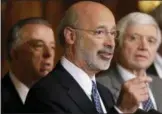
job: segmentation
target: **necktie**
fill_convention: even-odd
[[[94,81],[92,81],[92,101],[94,102],[96,109],[98,112],[99,113],[103,113],[103,112],[100,101],[99,96],[97,89],[97,87]]]
[[[153,103],[152,102],[149,96],[148,100],[147,100],[142,103],[143,107],[143,108],[145,111],[149,111],[150,109],[154,109]]]

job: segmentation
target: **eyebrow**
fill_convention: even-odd
[[[153,35],[143,35],[138,33],[134,33],[131,35],[140,35],[150,37],[156,37]]]
[[[29,41],[35,42],[39,42],[44,43],[44,41],[37,39],[33,39]],[[55,41],[52,41],[49,43],[55,45]]]
[[[104,25],[101,25],[96,28],[97,29],[106,29],[108,28]],[[115,29],[116,31],[116,26],[114,26],[109,30],[114,30]]]

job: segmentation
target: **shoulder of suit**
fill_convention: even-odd
[[[109,78],[114,75],[115,71],[116,73],[116,69],[117,68],[113,67],[108,69],[104,71],[103,71],[100,72],[96,75],[98,79],[102,79]]]
[[[54,70],[50,72],[47,76],[43,77],[35,83],[32,87],[33,88],[50,88],[54,85],[55,85],[57,81],[56,81],[58,76],[60,75],[55,71]]]
[[[162,87],[162,79],[157,76],[153,75],[149,75],[152,79],[152,83],[157,85],[161,85]]]
[[[147,75],[151,77],[151,78],[156,80],[160,79],[161,80],[157,75],[153,75],[148,73]]]
[[[103,90],[109,92],[107,93],[111,93],[109,89],[110,88],[108,88],[104,85],[98,82],[97,81],[97,86],[99,86],[99,88]]]
[[[2,78],[1,83],[2,88],[4,86],[7,86],[10,82],[11,84],[11,80],[8,73]]]

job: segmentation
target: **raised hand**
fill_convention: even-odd
[[[125,113],[134,113],[138,108],[140,103],[147,100],[149,98],[148,83],[149,83],[153,80],[151,78],[147,76],[145,72],[143,71],[138,72],[134,71],[134,73],[136,76],[137,77],[127,81],[122,85],[120,94],[119,98],[117,102],[117,105],[120,110]]]

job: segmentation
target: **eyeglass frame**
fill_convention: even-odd
[[[97,32],[100,32],[96,30],[84,29],[83,28],[72,27],[71,25],[70,28],[72,28],[72,29],[81,30],[81,31],[85,31],[85,32],[92,32],[93,34],[97,34]],[[114,31],[110,31],[110,32],[106,29],[104,27],[98,28],[98,29],[103,29],[104,30],[104,37],[107,37],[109,33],[111,34],[112,32],[114,32]],[[114,39],[117,39],[120,33],[120,32],[119,30],[115,30],[116,33],[118,35],[114,36]],[[100,37],[100,38],[103,38],[103,37]],[[102,31],[103,32],[103,31]],[[98,33],[99,34],[99,33]]]

